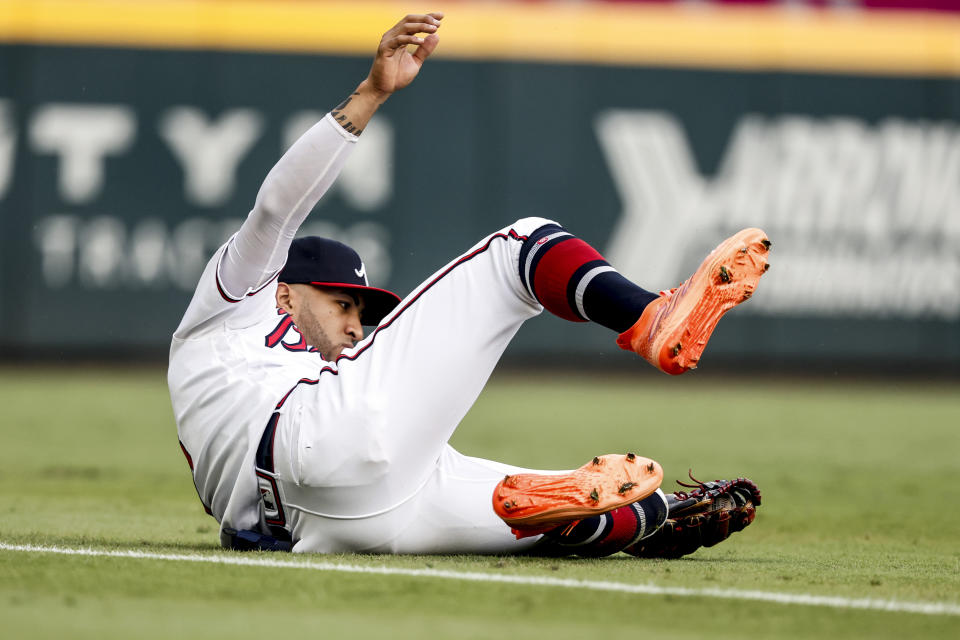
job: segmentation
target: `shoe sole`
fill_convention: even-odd
[[[650,336],[657,336],[653,351],[662,370],[674,376],[696,367],[709,339],[721,317],[732,308],[751,297],[761,277],[769,268],[767,260],[771,243],[762,229],[750,228],[741,231],[725,240],[708,255],[694,273],[659,309],[651,327]]]
[[[571,473],[554,475],[526,473],[507,476],[499,482],[493,493],[493,507],[498,516],[514,529],[537,528],[568,523],[572,521],[604,513],[647,497],[661,485],[664,472],[658,462],[632,454],[608,454],[596,458]]]

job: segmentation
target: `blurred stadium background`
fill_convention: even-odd
[[[0,452],[0,614],[10,637],[266,637],[279,628],[365,637],[362,630],[383,628],[393,637],[583,636],[602,628],[608,637],[651,636],[845,638],[957,637],[960,513],[943,508],[959,483],[960,323],[960,0],[457,1],[431,3],[291,0],[0,0],[0,404],[5,443]],[[350,557],[347,563],[525,575],[850,598],[875,610],[833,610],[699,597],[568,594],[503,585],[438,584],[418,578],[300,573],[113,558],[70,558],[10,548],[16,544],[219,556],[215,522],[203,514],[177,443],[164,377],[168,343],[209,254],[241,224],[270,166],[297,135],[349,93],[364,76],[379,36],[405,12],[445,10],[440,49],[421,78],[378,113],[342,176],[303,229],[349,242],[365,257],[371,281],[403,293],[482,235],[527,214],[554,218],[596,245],[621,270],[651,290],[677,285],[720,238],[743,226],[763,226],[773,240],[772,268],[752,300],[721,322],[699,371],[674,381],[615,348],[608,330],[543,317],[530,321],[452,443],[466,453],[542,469],[572,467],[596,452],[638,450],[663,462],[669,487],[690,468],[706,477],[748,474],[765,492],[760,520],[724,544],[674,563],[627,558],[542,564],[530,559]],[[885,599],[929,602],[941,616],[881,613]]]
[[[321,203],[303,231],[341,238],[359,248],[374,281],[403,293],[482,234],[527,214],[554,218],[599,246],[611,262],[649,289],[674,287],[717,240],[741,226],[762,226],[775,242],[773,268],[753,301],[720,327],[707,355],[719,368],[750,358],[771,371],[960,373],[960,2],[888,0],[443,2],[447,17],[435,61],[417,85],[381,110],[333,192]],[[0,0],[0,356],[4,361],[131,360],[160,362],[205,260],[243,219],[267,170],[295,136],[348,93],[365,74],[374,43],[399,14],[417,8],[403,2],[199,0]],[[571,358],[600,353],[604,365],[623,361],[604,330],[575,327],[542,318],[530,323],[509,354],[516,360]]]

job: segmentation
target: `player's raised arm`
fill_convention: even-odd
[[[423,63],[435,49],[440,40],[437,34],[444,13],[434,12],[429,14],[408,15],[386,32],[382,38],[368,76],[358,87],[356,91],[333,110],[334,117],[348,132],[359,135],[379,106],[393,93],[408,86],[418,74]]]
[[[350,96],[294,143],[270,172],[262,185],[253,209],[221,259],[218,275],[221,293],[237,301],[268,282],[283,267],[290,244],[302,222],[339,175],[357,138],[381,104],[393,93],[409,85],[418,74],[423,63],[440,42],[437,33],[444,14],[434,13],[406,16],[383,35],[369,73]]]

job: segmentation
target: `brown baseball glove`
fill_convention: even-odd
[[[657,532],[623,550],[635,556],[649,558],[679,558],[695,551],[702,546],[711,547],[728,538],[731,534],[742,530],[754,520],[756,508],[761,502],[761,494],[756,484],[745,478],[704,482],[695,479],[690,472],[690,478],[697,484],[690,484],[678,481],[680,485],[693,490],[666,494],[668,505],[668,518],[665,523]]]

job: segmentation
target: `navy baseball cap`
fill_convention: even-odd
[[[307,284],[356,291],[362,294],[365,307],[360,318],[364,325],[372,326],[377,324],[400,303],[400,297],[389,291],[369,286],[365,266],[357,252],[348,246],[337,241],[315,236],[294,239],[290,247],[286,264],[279,273],[278,281],[290,284]]]

